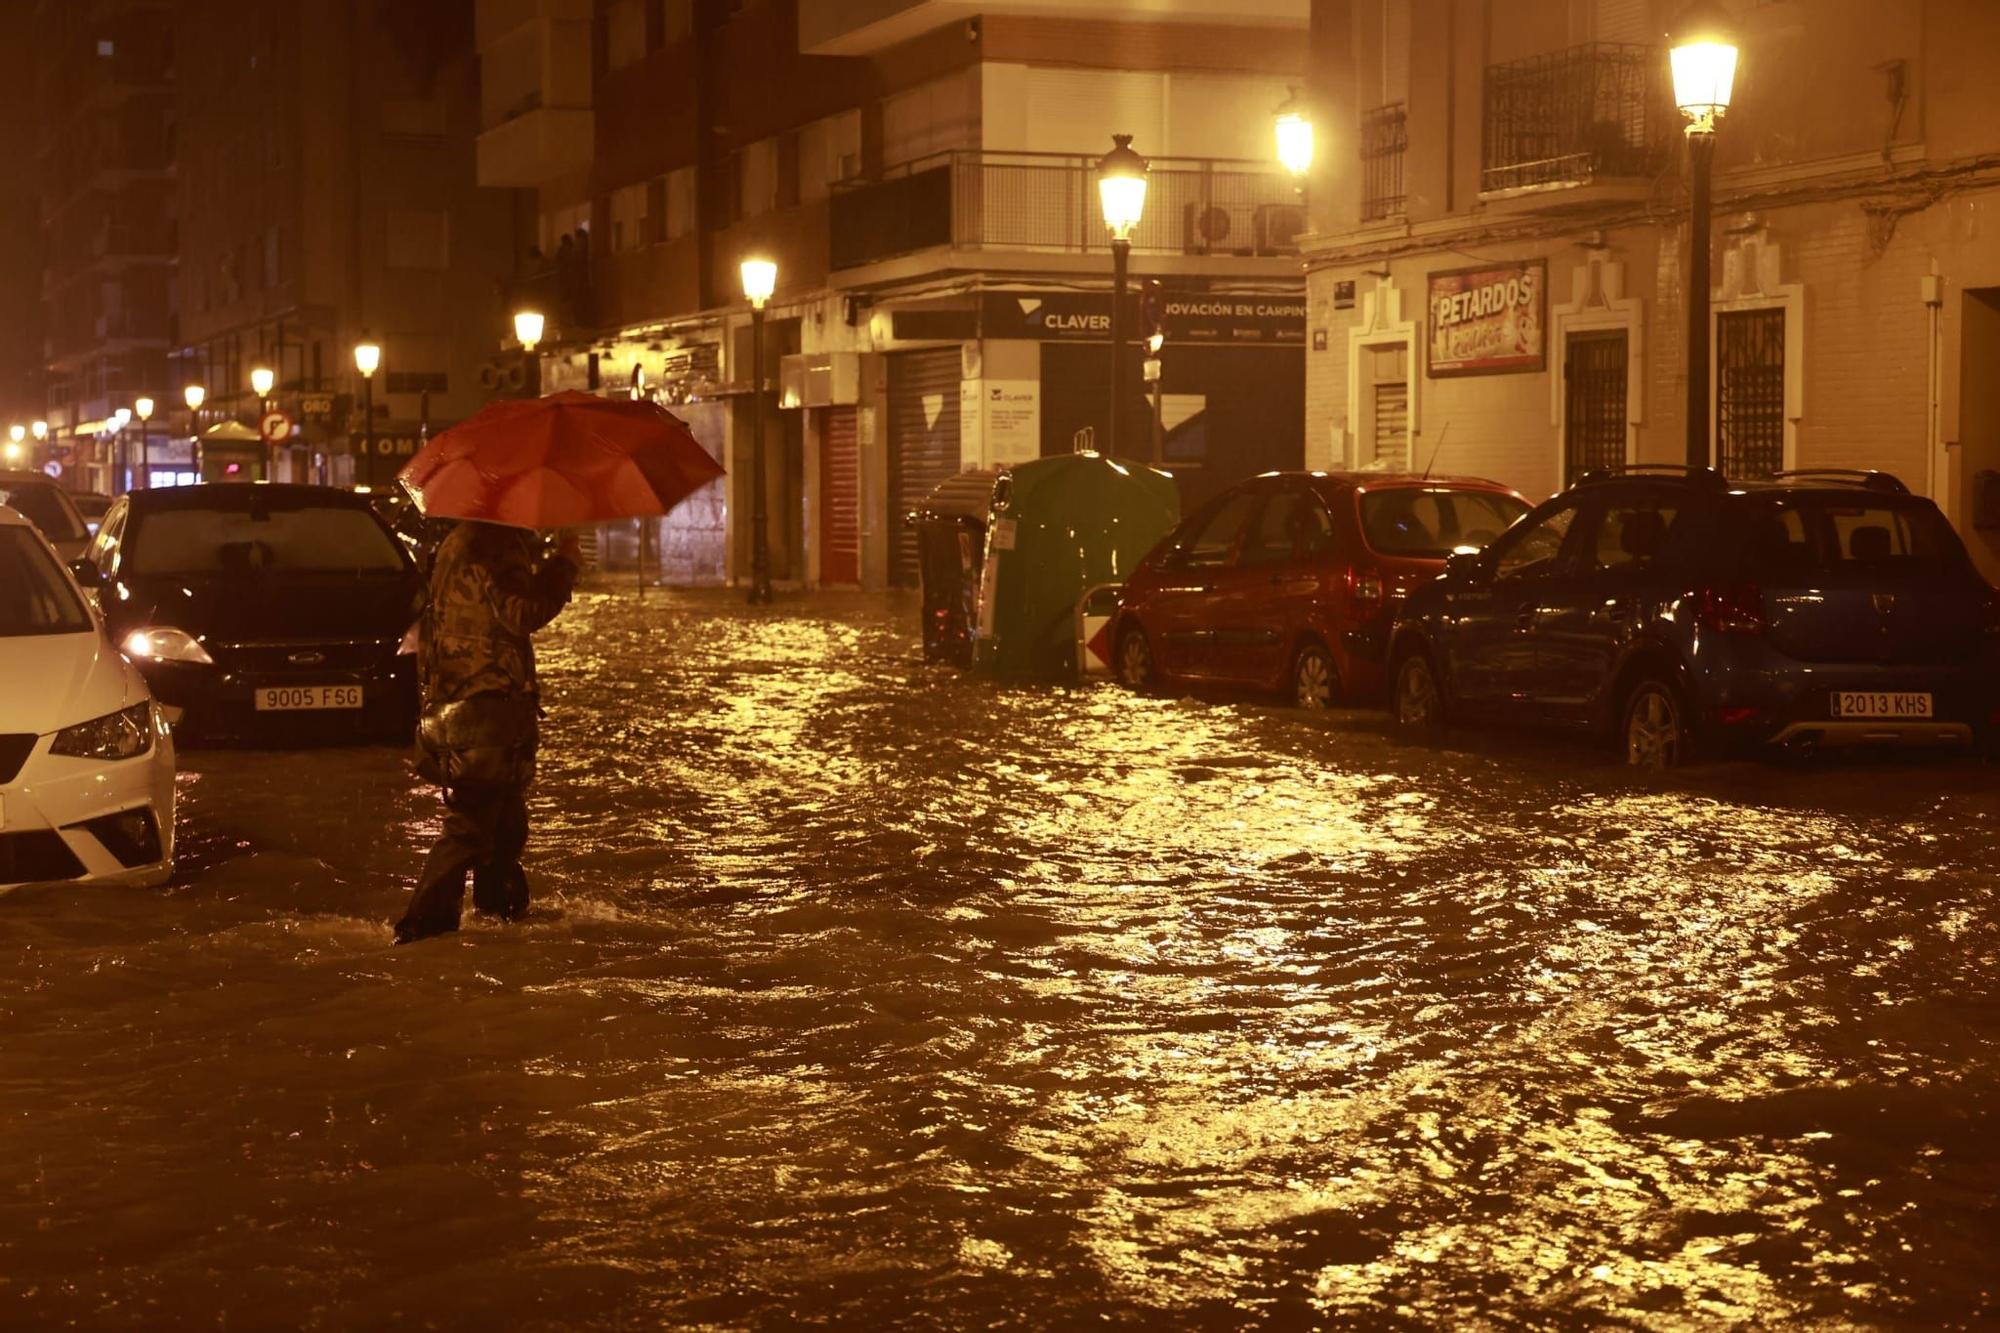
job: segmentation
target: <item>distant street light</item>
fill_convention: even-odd
[[[18,446],[26,437],[27,431],[23,425],[17,423],[10,426],[9,431],[9,440]]]
[[[259,366],[251,370],[250,379],[253,390],[261,400],[268,398],[275,384],[275,373],[268,367]]]
[[[1120,418],[1125,398],[1127,343],[1125,304],[1131,235],[1141,220],[1146,196],[1148,163],[1130,147],[1132,135],[1113,135],[1114,148],[1101,159],[1097,168],[1100,203],[1105,224],[1111,233],[1114,268],[1113,300],[1111,314],[1112,371],[1111,378],[1111,408],[1105,452],[1107,456],[1117,456],[1120,442]]]
[[[545,318],[542,313],[532,310],[520,310],[513,315],[513,325],[516,337],[524,351],[532,352],[542,339],[545,329]]]
[[[197,478],[202,479],[202,465],[199,412],[206,398],[206,388],[197,382],[184,386],[183,397],[190,414],[189,434],[191,438],[192,460]]]
[[[188,384],[183,391],[184,401],[191,412],[199,412],[205,400],[206,394],[204,386],[197,384]]]
[[[1689,121],[1686,131],[1690,153],[1690,248],[1688,308],[1686,462],[1692,467],[1710,467],[1712,455],[1709,431],[1710,281],[1711,173],[1717,122],[1729,105],[1738,56],[1727,14],[1705,0],[1688,9],[1675,24],[1670,54],[1675,101]]]
[[[766,258],[747,258],[739,265],[743,290],[752,307],[752,388],[751,400],[752,440],[752,583],[748,600],[752,603],[769,603],[772,599],[766,514],[763,410],[763,334],[765,306],[775,290],[776,264]]]
[[[17,464],[22,460],[24,452],[22,443],[27,433],[25,428],[19,424],[14,424],[9,427],[7,443],[4,450],[6,461],[10,464]]]
[[[352,350],[356,368],[363,378],[364,456],[371,461],[375,453],[374,419],[372,401],[372,378],[381,363],[381,348],[364,330],[361,339]]]
[[[30,431],[34,439],[38,441],[45,441],[49,433],[49,426],[46,420],[37,419],[31,423]]]
[[[141,460],[140,469],[146,487],[150,488],[150,464],[149,423],[155,409],[155,402],[150,396],[141,396],[135,400],[134,411],[141,423]]]
[[[1294,87],[1286,101],[1275,111],[1274,122],[1276,153],[1279,161],[1292,176],[1299,191],[1303,194],[1306,177],[1313,163],[1315,145],[1314,128]]]

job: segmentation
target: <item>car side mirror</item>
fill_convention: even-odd
[[[1448,556],[1443,571],[1444,579],[1462,582],[1477,582],[1485,576],[1485,567],[1482,555],[1478,552],[1460,551]]]
[[[94,589],[102,587],[105,581],[102,572],[90,559],[79,558],[69,563],[69,568],[79,585],[85,589]]]

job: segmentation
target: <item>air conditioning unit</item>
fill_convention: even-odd
[[[1182,212],[1183,251],[1188,254],[1217,254],[1250,255],[1255,252],[1256,239],[1254,233],[1254,206],[1237,204],[1203,204],[1197,201],[1184,204]]]
[[[1259,255],[1294,254],[1298,248],[1297,238],[1306,228],[1304,208],[1299,203],[1258,205],[1255,215],[1255,248]]]

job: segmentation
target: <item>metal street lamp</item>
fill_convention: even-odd
[[[356,368],[363,378],[364,456],[372,462],[375,452],[374,418],[372,400],[372,378],[381,363],[381,348],[364,329],[361,339],[352,349]]]
[[[1726,13],[1705,0],[1688,9],[1676,23],[1672,36],[1670,59],[1675,101],[1686,117],[1691,169],[1689,295],[1688,304],[1686,461],[1691,468],[1711,466],[1709,423],[1711,173],[1717,122],[1729,106],[1738,53]]]
[[[768,603],[772,600],[766,510],[763,408],[763,331],[765,306],[775,290],[776,263],[764,258],[743,259],[740,268],[743,291],[752,308],[752,391],[751,400],[752,440],[752,581],[748,599],[752,603]]]
[[[206,388],[197,382],[184,386],[183,397],[189,411],[189,430],[194,471],[198,480],[205,480],[202,473],[199,412],[206,398]]]
[[[1112,351],[1111,406],[1105,453],[1116,457],[1120,441],[1119,423],[1125,397],[1126,359],[1125,299],[1131,235],[1140,221],[1146,197],[1148,164],[1130,145],[1132,135],[1113,135],[1114,147],[1097,165],[1100,203],[1105,224],[1111,232],[1114,270],[1111,334]]]
[[[1297,88],[1293,87],[1287,99],[1274,113],[1275,148],[1278,160],[1293,177],[1298,191],[1303,195],[1306,177],[1312,165],[1315,147],[1314,128],[1299,97]]]
[[[141,396],[135,400],[134,411],[141,423],[141,459],[140,468],[146,487],[150,488],[150,466],[149,423],[155,409],[154,400],[148,396]]]
[[[540,359],[534,354],[547,329],[544,314],[534,309],[523,309],[514,313],[512,320],[515,336],[523,351],[526,390],[530,396],[539,397],[541,393]]]

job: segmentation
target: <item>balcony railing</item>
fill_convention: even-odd
[[[1364,113],[1361,126],[1362,200],[1362,221],[1373,221],[1400,215],[1405,211],[1404,158],[1408,143],[1406,104],[1394,103]]]
[[[832,266],[838,270],[939,246],[1067,253],[1108,253],[1111,240],[1099,214],[1095,156],[953,150],[890,168],[878,178],[836,183],[830,207]],[[1152,158],[1145,209],[1132,241],[1133,252],[1145,254],[1271,256],[1295,254],[1304,219],[1293,182],[1279,170],[1249,159]]]
[[[1640,177],[1655,173],[1662,159],[1662,138],[1668,122],[1663,77],[1665,58],[1659,47],[1598,42],[1486,69],[1482,187],[1484,193],[1537,186],[1578,184],[1604,177]]]

